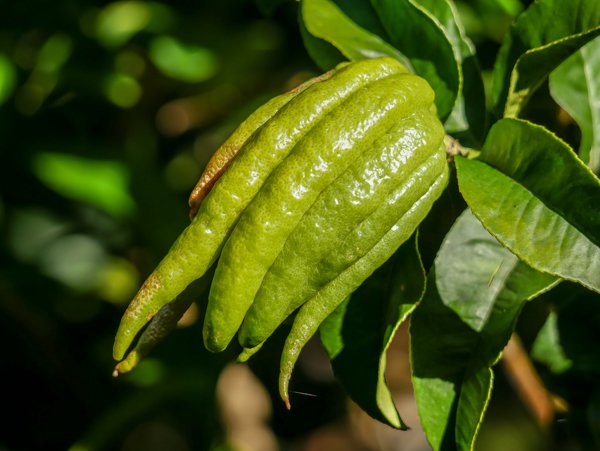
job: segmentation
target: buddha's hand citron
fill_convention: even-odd
[[[210,293],[203,331],[205,347],[213,352],[225,349],[238,330],[244,358],[248,358],[293,311],[300,307],[282,357],[282,394],[287,401],[287,384],[297,354],[325,317],[391,255],[413,233],[447,184],[448,170],[443,143],[444,130],[436,115],[433,92],[425,80],[412,74],[394,58],[379,58],[347,63],[266,103],[248,118],[216,152],[190,197],[192,223],[187,227],[132,301],[120,324],[114,348],[114,359],[122,360],[137,334],[150,321],[149,331],[131,351],[129,360],[118,371],[130,370],[148,350],[172,328],[187,304],[175,299],[193,281],[201,277],[218,258]]]

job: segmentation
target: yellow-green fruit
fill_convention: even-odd
[[[240,343],[249,349],[260,344],[295,309],[314,296],[319,288],[353,263],[351,258],[347,264],[326,264],[330,255],[336,255],[340,246],[358,225],[377,209],[383,208],[383,215],[393,219],[402,211],[406,211],[412,198],[435,182],[443,173],[446,166],[442,144],[444,131],[436,115],[433,92],[425,80],[404,71],[399,71],[360,87],[323,117],[291,150],[288,155],[272,172],[261,189],[242,214],[224,247],[213,280],[204,327],[205,346],[210,350],[219,351],[225,348],[241,326]],[[385,208],[395,190],[423,168],[429,168],[419,180],[411,182],[401,206]],[[382,237],[397,221],[391,221],[387,228],[378,223],[370,233],[376,239]],[[314,114],[305,107],[297,112],[296,120],[301,123],[306,115]],[[333,77],[322,84],[336,85]],[[292,102],[287,107],[291,113],[293,106]]]
[[[284,120],[275,114],[265,125],[295,129],[301,127],[304,122],[319,115],[319,119],[308,132],[291,146],[285,159],[271,171],[263,186],[240,216],[236,225],[224,246],[213,279],[204,325],[204,344],[210,351],[221,351],[226,347],[238,330],[260,286],[265,274],[279,253],[288,236],[322,191],[346,170],[356,159],[369,150],[374,141],[394,128],[398,120],[416,110],[427,92],[427,82],[407,73],[405,68],[393,59],[384,59],[350,64],[329,79],[319,83],[318,88],[334,91],[337,98],[343,92],[344,98],[323,115],[320,106],[312,101],[311,90],[318,86],[312,86],[285,106],[288,115]],[[340,84],[339,74],[343,71],[348,75],[353,74],[355,83],[351,90]],[[275,140],[262,150],[266,155],[285,143]],[[304,95],[304,103],[296,102]],[[427,109],[432,105],[425,101]]]
[[[360,244],[368,236],[377,241],[395,224],[402,214],[410,209],[439,177],[446,165],[445,151],[438,146],[445,132],[433,113],[427,109],[416,106],[414,112],[398,121],[394,129],[376,140],[370,148],[324,191],[303,217],[288,238],[277,258],[264,277],[262,284],[240,330],[239,341],[245,347],[254,347],[266,339],[284,319],[365,253]],[[439,149],[433,151],[430,146],[436,143]]]
[[[267,103],[248,118],[221,148],[200,181],[190,199],[193,221],[182,233],[162,261],[145,282],[127,309],[121,321],[113,349],[114,358],[119,360],[123,358],[141,330],[159,311],[162,307],[171,302],[192,282],[202,276],[219,256],[221,249],[242,213],[253,200],[273,171],[283,162],[299,141],[335,109],[356,92],[376,81],[406,71],[402,65],[390,58],[382,58],[341,65],[332,72],[308,82],[290,93],[285,94]]]
[[[286,385],[295,357],[310,334],[333,308],[355,289],[411,235],[445,187],[448,171],[443,145],[444,130],[436,115],[433,91],[425,80],[411,73],[393,58],[379,58],[345,64],[265,104],[248,118],[214,155],[190,198],[193,220],[133,300],[122,320],[114,348],[114,358],[121,360],[142,328],[151,323],[118,371],[127,371],[172,328],[186,304],[175,300],[188,284],[202,276],[218,258],[203,329],[205,346],[212,351],[223,350],[239,330],[240,343],[248,350],[241,357],[248,358],[289,314],[300,308],[283,357]]]

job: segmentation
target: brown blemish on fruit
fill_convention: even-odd
[[[246,142],[233,141],[224,143],[214,154],[209,161],[200,178],[189,197],[190,215],[190,219],[193,219],[197,212],[201,203],[221,176],[222,176],[229,167],[241,148]],[[301,84],[290,90],[287,94],[294,94],[304,90],[309,85],[315,84],[329,78],[335,70],[331,70],[321,75],[313,78]]]
[[[225,145],[218,149],[209,161],[198,182],[189,197],[190,215],[190,219],[193,219],[197,212],[201,203],[216,182],[227,169],[233,160],[239,150],[239,146],[229,145]]]

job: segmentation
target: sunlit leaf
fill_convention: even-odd
[[[517,19],[503,43],[494,68],[494,78],[492,96],[495,113],[509,117],[517,117],[531,95],[560,63],[600,33],[600,3],[596,0],[540,0],[535,2],[524,12]]]
[[[446,121],[445,127],[448,132],[460,137],[462,143],[474,147],[480,147],[483,137],[486,119],[484,86],[479,65],[475,57],[475,47],[466,34],[455,6],[450,0],[418,0],[418,3],[429,11],[440,23],[453,48],[455,57],[460,64],[462,82],[461,91],[456,101],[451,114]]]
[[[183,44],[172,37],[168,36],[161,36],[152,40],[149,50],[149,55],[152,61],[161,72],[170,77],[178,80],[192,83],[206,80],[212,77],[216,74],[218,67],[218,62],[214,52],[204,47]]]
[[[517,119],[503,119],[495,124],[488,136],[479,160],[468,160],[458,156],[456,162],[460,190],[471,209],[493,235],[513,252],[534,268],[581,284],[595,291],[600,291],[600,210],[598,202],[600,198],[600,182],[566,144],[542,127]]]
[[[445,238],[428,277],[427,288],[424,298],[411,319],[411,355],[415,393],[422,425],[433,450],[450,449],[471,450],[489,399],[492,383],[490,368],[495,363],[513,331],[516,321],[525,302],[556,284],[556,278],[533,270],[518,259],[492,237],[470,211],[466,210],[457,220]]]
[[[33,169],[37,177],[47,186],[65,197],[89,203],[117,217],[123,217],[131,214],[135,208],[135,204],[128,191],[128,183],[129,175],[125,166],[117,161],[100,161],[69,154],[49,153],[38,153],[33,160]]]
[[[415,0],[373,0],[372,3],[392,43],[410,62],[416,74],[420,75],[428,81],[436,93],[436,105],[439,117],[446,119],[453,109],[458,95],[460,91],[462,82],[460,70],[460,64],[456,57],[451,43],[438,19]]]
[[[107,46],[117,46],[124,43],[137,33],[142,30],[150,23],[151,17],[151,12],[149,6],[146,2],[136,1],[119,1],[108,4],[101,12],[97,20],[96,31],[99,40]]]
[[[556,277],[535,271],[521,261],[492,237],[470,211],[466,210],[459,218],[443,242],[436,259],[436,287],[445,305],[454,310],[467,325],[476,332],[482,332],[486,326],[495,309],[505,307],[501,303],[516,303],[524,292],[528,294],[527,298],[555,282]]]
[[[347,60],[345,56],[334,46],[325,40],[316,37],[308,31],[302,14],[300,14],[299,21],[299,26],[304,45],[309,55],[318,67],[325,71],[335,67],[339,64]]]
[[[600,173],[600,38],[596,38],[566,60],[550,75],[549,83],[550,91],[553,97],[575,120],[580,128],[582,135],[579,152],[581,157],[596,174]]]
[[[352,61],[383,56],[390,56],[405,62],[403,55],[380,37],[362,28],[345,15],[341,9],[331,0],[304,0],[301,5],[301,11],[303,23],[309,34],[330,44],[348,59]],[[312,50],[311,55],[323,69],[328,69],[334,60],[334,52],[321,44],[310,41],[309,51]]]
[[[458,450],[473,450],[475,445],[475,441],[490,399],[493,385],[493,370],[482,365],[481,367],[477,367],[475,371],[468,370],[463,380],[457,407],[455,436]]]

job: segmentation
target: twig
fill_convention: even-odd
[[[537,423],[542,427],[546,427],[553,421],[556,411],[551,393],[546,389],[534,366],[528,356],[518,336],[513,334],[503,353],[502,363],[507,376],[514,386],[518,394],[533,415]]]

